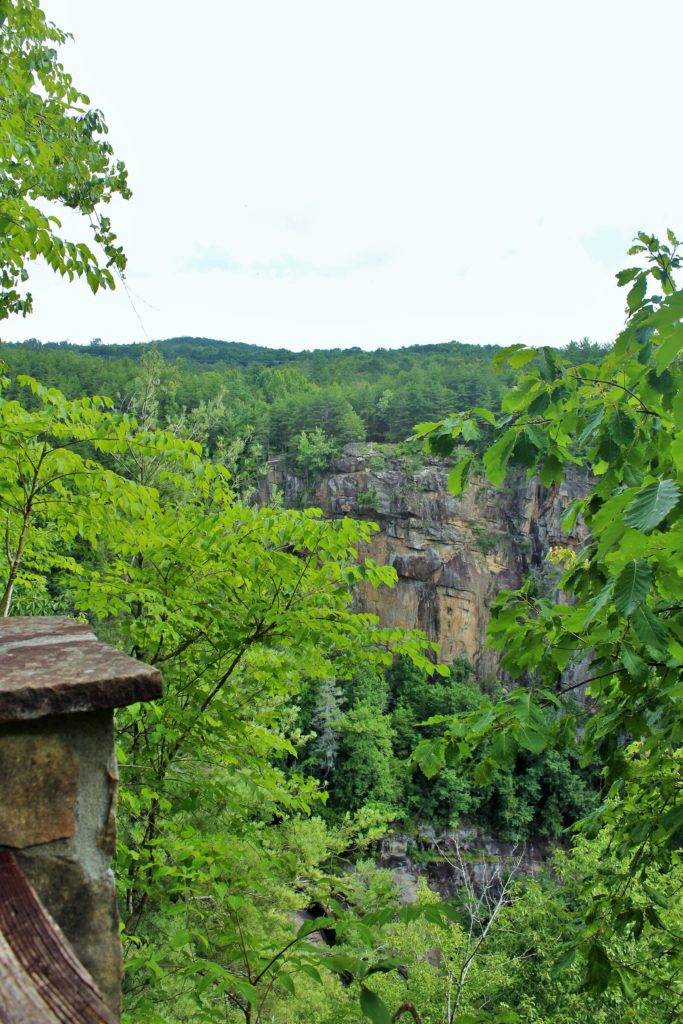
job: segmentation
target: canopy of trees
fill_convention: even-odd
[[[173,339],[149,345],[77,345],[31,341],[3,346],[4,359],[12,371],[26,373],[72,397],[105,393],[124,409],[130,400],[133,382],[143,376],[145,364],[156,361],[155,372],[164,386],[160,409],[164,424],[184,413],[200,417],[210,411],[213,424],[207,440],[211,454],[221,439],[226,444],[246,435],[268,452],[295,455],[302,432],[321,431],[331,442],[328,459],[349,441],[399,442],[411,436],[414,424],[422,419],[479,406],[499,409],[501,392],[510,374],[493,372],[497,348],[454,343],[365,352],[355,349],[297,353],[201,339]],[[565,348],[564,355],[572,362],[598,355],[600,348],[585,341]]]

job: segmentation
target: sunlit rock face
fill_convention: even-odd
[[[586,536],[581,526],[568,536],[562,529],[561,518],[571,500],[585,492],[586,480],[577,475],[550,490],[518,473],[497,490],[480,477],[473,479],[461,497],[451,496],[446,483],[450,466],[443,460],[401,454],[384,446],[348,445],[326,473],[307,483],[291,472],[283,458],[271,459],[260,495],[265,502],[277,487],[287,506],[319,506],[327,516],[372,519],[381,527],[366,553],[377,561],[395,566],[399,581],[393,589],[362,586],[357,596],[358,608],[376,613],[383,625],[421,629],[440,645],[440,659],[448,662],[459,656],[469,659],[481,681],[498,673],[498,654],[484,647],[490,603],[498,590],[517,587],[530,572],[547,592],[553,592],[558,572],[545,558],[553,546],[578,547]]]

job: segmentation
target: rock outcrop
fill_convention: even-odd
[[[291,472],[284,458],[271,459],[262,487],[262,499],[267,501],[277,487],[287,506],[318,506],[329,516],[372,519],[381,526],[367,553],[377,561],[395,566],[399,581],[393,589],[363,587],[357,597],[359,608],[376,613],[384,625],[421,629],[440,645],[441,660],[467,657],[482,681],[497,672],[497,653],[485,648],[484,641],[491,600],[500,589],[517,587],[529,573],[535,573],[550,591],[558,572],[545,559],[553,546],[578,546],[583,536],[581,529],[568,536],[561,528],[561,518],[569,502],[586,488],[579,475],[549,490],[517,474],[502,489],[495,489],[482,478],[473,479],[462,496],[456,498],[447,490],[448,465],[442,460],[406,454],[386,446],[347,445],[328,472],[307,484]]]
[[[552,848],[548,842],[536,841],[520,846],[499,840],[476,827],[464,826],[454,830],[438,830],[430,826],[422,826],[415,835],[394,834],[381,842],[377,864],[391,871],[401,900],[405,905],[416,901],[419,879],[424,878],[430,888],[446,900],[459,893],[466,880],[476,894],[490,887],[496,889],[508,874],[534,876],[542,870]]]

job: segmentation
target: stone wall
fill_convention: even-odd
[[[117,774],[114,752],[113,708],[161,696],[161,673],[99,642],[87,625],[57,617],[0,618],[0,850],[10,855],[34,890],[43,907],[54,920],[114,1015],[118,1018],[122,966],[114,876],[110,867],[116,840],[116,796]],[[8,949],[18,937],[3,935]],[[30,951],[21,953],[30,962]]]
[[[112,712],[107,710],[0,725],[0,846],[11,849],[26,878],[32,884],[46,909],[60,926],[81,963],[93,977],[110,1008],[118,1009],[122,966],[114,878],[110,867],[115,843],[116,764],[114,760]]]

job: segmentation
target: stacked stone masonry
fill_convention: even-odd
[[[26,618],[0,618],[0,852],[11,854],[49,915],[54,919],[117,1019],[120,998],[121,958],[115,890],[110,861],[114,852],[117,772],[114,754],[113,708],[161,696],[161,673],[99,642],[88,626],[61,617]]]

